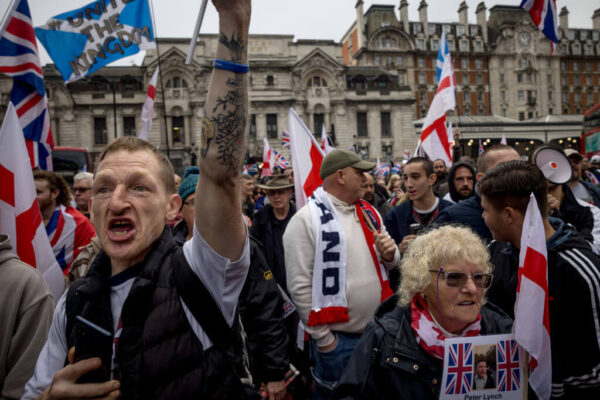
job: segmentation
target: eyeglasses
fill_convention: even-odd
[[[91,190],[91,187],[78,187],[73,189],[74,192],[81,192],[83,193],[89,190]]]
[[[447,271],[442,269],[443,270],[429,270],[430,272],[434,272],[439,274],[439,276],[442,276],[448,286],[453,287],[463,287],[466,283],[469,278],[471,278],[477,288],[488,289],[491,285],[493,278],[493,274],[489,273],[482,273],[468,274],[460,272],[451,271]]]

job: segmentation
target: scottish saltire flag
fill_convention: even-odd
[[[458,343],[449,345],[447,376],[444,391],[445,394],[465,394],[470,392],[471,390],[473,374],[473,364],[474,360],[473,351],[473,345],[470,343]]]
[[[40,63],[30,11],[26,0],[16,0],[7,14],[4,24],[0,29],[0,71],[14,78],[10,99],[16,110],[20,125],[26,140],[26,146],[32,168],[38,167],[42,169],[51,170],[52,166],[51,152],[54,145],[51,132],[43,74]]]
[[[519,390],[521,385],[520,367],[518,346],[515,340],[501,340],[496,347],[497,351],[498,391],[502,392]]]
[[[534,23],[544,34],[551,42],[551,51],[554,53],[558,39],[557,15],[556,2],[555,0],[522,0],[520,6],[530,14]]]
[[[290,137],[288,132],[284,129],[282,131],[282,148],[290,147]]]
[[[64,291],[65,282],[64,277],[56,261],[45,230],[37,198],[33,176],[27,154],[25,142],[20,128],[19,121],[13,104],[9,102],[0,132],[0,232],[9,235],[13,250],[22,260],[38,270],[42,274],[56,302]]]
[[[65,82],[71,82],[79,79],[121,58],[135,54],[141,50],[155,48],[154,36],[150,11],[147,0],[98,0],[80,8],[55,16],[48,21],[46,25],[35,28],[36,35],[50,55]]]

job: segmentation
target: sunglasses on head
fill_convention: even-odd
[[[449,271],[441,269],[439,270],[430,270],[430,272],[435,272],[445,280],[447,285],[451,287],[463,287],[466,283],[469,278],[471,278],[477,288],[488,289],[491,285],[493,278],[493,273],[481,273],[469,274],[461,272]]]

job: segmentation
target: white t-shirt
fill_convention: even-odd
[[[192,238],[184,244],[183,249],[184,255],[191,268],[206,287],[220,309],[227,323],[232,326],[238,298],[244,284],[250,263],[249,239],[247,234],[241,257],[236,261],[231,261],[215,252],[201,236],[194,225],[194,233]],[[25,387],[24,400],[37,398],[46,388],[50,386],[55,373],[64,366],[68,351],[66,333],[66,312],[65,308],[66,296],[66,291],[57,303],[47,340],[38,358],[33,375]],[[113,320],[113,332],[118,336],[118,325],[122,307],[135,280],[135,276],[125,270],[111,278],[111,292],[110,297]],[[200,341],[204,349],[210,348],[213,344],[182,300],[183,309],[193,331]]]

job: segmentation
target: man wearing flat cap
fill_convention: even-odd
[[[288,225],[283,238],[288,288],[306,329],[310,336],[311,356],[314,363],[315,399],[328,399],[365,327],[372,318],[378,305],[392,294],[387,276],[387,270],[397,265],[400,259],[400,254],[393,240],[388,234],[377,210],[361,199],[364,195],[366,180],[363,173],[375,167],[374,163],[363,160],[354,153],[342,150],[334,150],[325,157],[319,173],[324,182],[312,195],[305,206],[294,215]]]

